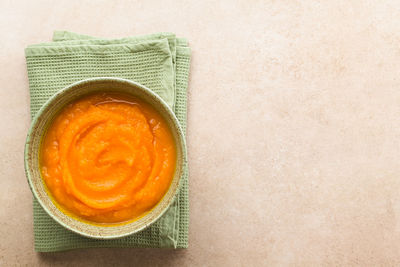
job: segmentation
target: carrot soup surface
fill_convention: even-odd
[[[141,100],[120,94],[110,93],[97,93],[79,99],[63,108],[50,125],[41,145],[41,173],[45,183],[56,204],[66,212],[88,221],[100,223],[116,223],[135,219],[143,215],[154,207],[160,201],[167,191],[171,183],[175,171],[176,157],[176,150],[173,137],[167,124],[160,114],[148,104]]]

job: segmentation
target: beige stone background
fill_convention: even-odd
[[[186,1],[178,0],[152,1],[69,1],[0,1],[0,6],[0,228],[0,266],[116,266],[120,265],[151,266],[177,265],[183,266],[394,266],[400,263],[400,1],[310,1],[228,0]],[[110,38],[164,31],[171,31],[188,38],[193,51],[189,95],[188,136],[191,212],[189,249],[180,251],[145,249],[94,249],[51,254],[37,254],[33,248],[31,194],[23,171],[23,152],[25,136],[30,122],[28,83],[23,49],[29,44],[49,41],[55,28]]]

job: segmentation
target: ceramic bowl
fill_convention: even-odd
[[[94,78],[81,81],[73,84],[61,90],[49,99],[42,107],[33,120],[27,136],[25,147],[25,171],[31,189],[34,195],[42,207],[53,219],[66,228],[81,235],[92,238],[107,239],[118,238],[136,233],[144,229],[156,221],[168,208],[174,200],[178,192],[186,158],[186,150],[185,141],[182,130],[178,121],[172,110],[169,107],[160,97],[144,86],[129,80],[114,78]],[[60,210],[54,203],[41,176],[39,162],[39,153],[42,139],[44,136],[49,125],[61,109],[69,103],[85,95],[96,92],[116,92],[128,94],[146,101],[162,115],[170,128],[176,145],[177,156],[176,169],[170,187],[160,202],[149,212],[142,217],[134,221],[124,224],[117,224],[112,226],[97,224],[75,219]]]

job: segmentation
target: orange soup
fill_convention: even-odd
[[[42,142],[41,155],[41,173],[46,185],[56,203],[65,211],[86,220],[101,223],[113,223],[127,221],[140,217],[150,210],[162,199],[169,187],[175,171],[176,155],[175,144],[169,128],[161,115],[148,104],[140,100],[123,95],[108,93],[98,93],[81,98],[65,107],[51,124]]]

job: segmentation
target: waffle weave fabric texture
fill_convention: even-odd
[[[89,36],[63,31],[55,31],[53,38],[53,42],[31,45],[25,49],[30,91],[31,116],[33,117],[49,97],[59,90],[73,83],[83,79],[97,77],[115,77],[129,79],[139,83],[151,89],[166,101],[173,109],[186,134],[187,94],[191,51],[185,39],[177,38],[172,33],[161,33],[142,36],[110,40],[94,38]],[[52,252],[83,248],[108,247],[134,248],[138,247],[161,248],[188,248],[189,207],[188,186],[188,167],[185,166],[182,186],[176,199],[169,209],[159,220],[143,231],[124,238],[109,240],[99,240],[83,237],[66,229],[53,220],[42,208],[37,201],[33,198],[33,210],[35,250],[39,252]]]

